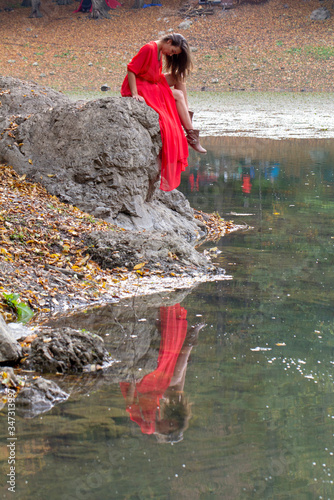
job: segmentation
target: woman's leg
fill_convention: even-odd
[[[192,120],[192,114],[193,113],[189,114],[187,94],[186,89],[186,85],[182,82],[175,82],[170,74],[165,74],[166,79],[169,86],[174,88],[171,89],[176,103],[176,106],[180,120],[183,126],[187,133],[187,140],[189,145],[199,153],[206,153],[207,151],[200,145],[199,138],[199,131],[193,129]]]
[[[189,130],[193,128],[191,118],[189,114],[187,92],[185,83],[181,82],[178,82],[174,80],[171,74],[165,74],[166,79],[168,84],[172,91],[175,100],[178,113],[182,124],[185,130]]]
[[[189,130],[193,128],[191,119],[189,113],[188,107],[182,91],[175,88],[171,88],[175,101],[177,110],[182,124],[185,129],[185,130]]]

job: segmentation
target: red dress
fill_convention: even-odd
[[[130,415],[131,420],[135,422],[141,427],[141,431],[146,434],[151,434],[155,432],[155,426],[157,413],[160,409],[160,400],[171,382],[177,360],[183,345],[187,332],[187,319],[186,321],[187,310],[180,306],[180,304],[167,307],[161,307],[160,311],[161,329],[161,341],[156,370],[148,374],[140,381],[136,383],[134,395],[134,402],[126,408]],[[130,384],[126,382],[121,382],[120,386],[122,393],[125,399],[130,388]]]
[[[161,181],[160,188],[164,191],[170,191],[178,187],[180,183],[181,172],[187,167],[188,150],[188,146],[177,111],[174,97],[170,88],[162,71],[162,60],[158,61],[158,48],[156,42],[152,41],[142,47],[137,54],[127,66],[128,70],[132,72],[136,75],[136,79],[138,94],[144,98],[147,104],[155,110],[159,115],[159,119],[162,141],[161,164]],[[121,87],[121,92],[122,96],[132,96],[128,81],[127,75]]]

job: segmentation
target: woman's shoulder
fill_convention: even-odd
[[[152,41],[151,41],[142,46],[139,51],[137,55],[138,56],[144,57],[146,58],[150,58],[154,57],[157,52],[157,47],[156,42]]]
[[[142,46],[141,50],[147,50],[152,51],[156,50],[157,45],[155,41],[151,41]]]

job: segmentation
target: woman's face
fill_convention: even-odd
[[[168,40],[167,42],[163,42],[161,49],[162,53],[162,54],[166,55],[171,56],[175,54],[180,54],[182,50],[181,49],[180,47],[174,46],[172,44],[172,40]]]

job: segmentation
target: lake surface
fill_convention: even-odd
[[[168,500],[245,499],[334,499],[334,407],[333,384],[334,359],[333,288],[334,140],[275,140],[226,137],[206,137],[202,142],[209,152],[205,157],[191,153],[190,167],[184,174],[181,187],[193,207],[208,212],[216,211],[225,218],[250,227],[206,246],[221,251],[215,259],[234,279],[201,284],[193,289],[170,294],[138,297],[100,309],[87,310],[53,322],[53,327],[69,326],[102,335],[115,361],[106,374],[55,379],[72,394],[68,401],[32,418],[17,415],[16,474],[17,490],[15,495],[2,488],[2,498],[63,500],[98,499]],[[1,425],[1,452],[2,478],[8,472],[7,425]],[[2,410],[2,423],[7,424]]]

